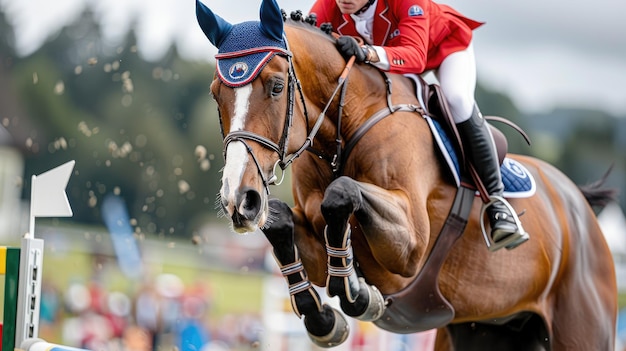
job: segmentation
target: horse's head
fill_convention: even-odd
[[[260,21],[250,21],[233,25],[221,18],[200,2],[196,1],[198,22],[208,39],[219,50],[216,56],[216,74],[211,85],[211,92],[217,103],[224,142],[224,154],[225,162],[220,193],[222,209],[232,221],[234,230],[241,233],[255,230],[266,222],[268,215],[268,188],[276,179],[275,172],[277,165],[283,166],[289,152],[289,126],[292,120],[295,91],[290,52],[283,34],[283,20],[282,13],[275,0],[263,0],[260,10]]]

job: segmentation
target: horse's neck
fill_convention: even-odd
[[[336,126],[339,122],[339,105],[341,90],[333,94],[340,83],[339,79],[346,67],[346,63],[337,50],[332,39],[321,32],[316,33],[307,28],[297,24],[292,24],[285,27],[293,58],[297,77],[302,83],[307,99],[319,113],[311,113],[316,116],[323,111],[327,102],[333,100],[326,112],[326,118]],[[347,132],[355,128],[367,118],[365,108],[378,104],[384,103],[386,87],[379,73],[372,69],[366,70],[362,65],[354,64],[351,68],[346,81],[348,89],[342,110],[341,128]],[[309,120],[310,128],[315,122],[315,117]],[[328,135],[333,141],[336,135]],[[328,125],[323,130],[329,130]]]
[[[331,157],[337,150],[337,139],[347,143],[370,117],[380,112],[388,110],[388,88],[385,77],[375,68],[367,65],[355,64],[350,67],[350,71],[345,81],[346,89],[345,96],[342,101],[342,92],[339,79],[346,66],[346,62],[338,52],[333,41],[319,33],[315,34],[305,28],[297,26],[287,26],[286,30],[293,55],[294,66],[297,78],[301,82],[305,97],[306,110],[308,114],[308,131],[312,130],[318,121],[318,116],[322,116],[323,122],[315,138],[314,148]],[[395,104],[418,104],[412,84],[403,76],[392,76],[393,96],[389,99]],[[424,131],[415,131],[421,133],[430,133],[424,123]]]

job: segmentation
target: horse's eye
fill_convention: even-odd
[[[272,91],[271,93],[273,97],[275,97],[279,96],[282,92],[284,88],[284,84],[279,82],[280,83],[275,83],[272,89]]]

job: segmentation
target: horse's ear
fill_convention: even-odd
[[[199,25],[211,43],[219,49],[220,45],[223,40],[233,27],[234,26],[212,12],[212,11],[198,0],[196,0],[196,14]]]
[[[283,30],[283,22],[282,13],[278,5],[275,0],[263,0],[260,9],[260,17],[261,23],[260,27],[263,33],[269,37],[276,40],[282,40]]]

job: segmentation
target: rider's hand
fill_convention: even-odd
[[[359,45],[355,38],[351,36],[340,36],[337,40],[336,45],[341,54],[342,54],[347,61],[351,56],[355,56],[356,62],[362,62],[366,61],[367,57],[367,51]]]

